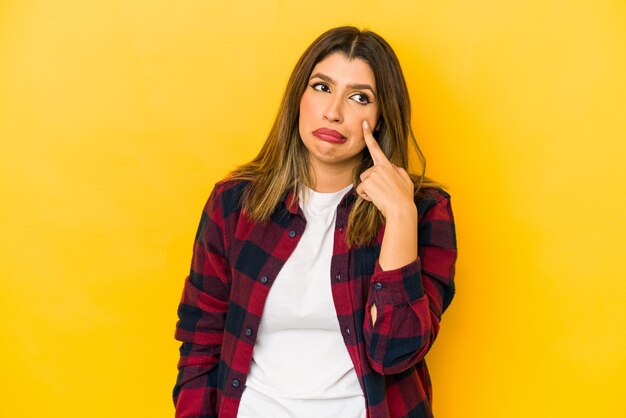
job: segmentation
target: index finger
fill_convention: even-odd
[[[386,156],[373,136],[371,129],[368,122],[364,119],[363,124],[364,139],[374,163],[374,166],[384,162],[389,162]]]

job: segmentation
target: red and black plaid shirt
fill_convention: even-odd
[[[416,200],[419,218],[418,259],[398,269],[382,271],[378,263],[384,227],[371,245],[348,249],[344,237],[348,216],[357,195],[353,188],[343,198],[338,206],[329,279],[342,336],[364,392],[368,417],[432,417],[430,377],[424,358],[437,336],[441,317],[454,296],[454,274],[457,251],[454,225],[449,194],[437,189],[425,189]],[[247,182],[230,180],[217,183],[206,204],[196,236],[190,274],[186,280],[179,308],[175,338],[183,343],[180,349],[179,371],[173,394],[177,417],[236,417],[250,367],[255,342],[266,298],[277,275],[297,245],[307,223],[297,200],[289,206],[294,191],[287,193],[268,223],[253,223],[240,209],[240,199]],[[378,317],[373,326],[370,311],[371,304],[376,304]]]

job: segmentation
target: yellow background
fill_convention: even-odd
[[[316,36],[332,26],[351,24],[376,30],[396,48],[408,81],[414,106],[414,127],[428,160],[429,174],[447,185],[453,197],[460,253],[457,272],[458,294],[443,320],[440,336],[428,356],[434,387],[434,408],[437,418],[626,417],[623,389],[626,378],[626,283],[624,279],[626,108],[626,4],[621,0],[332,1],[290,2],[17,0],[0,2],[0,313],[1,417],[172,417],[171,397],[179,345],[173,338],[177,307],[202,206],[215,181],[257,152],[272,122],[288,76],[299,55]]]

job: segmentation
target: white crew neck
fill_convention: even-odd
[[[351,184],[336,192],[318,192],[306,186],[302,186],[299,195],[300,205],[303,210],[310,213],[319,214],[332,209],[334,210],[342,199],[344,195],[352,189],[353,185]]]

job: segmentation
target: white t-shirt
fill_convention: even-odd
[[[307,221],[306,228],[295,250],[283,266],[270,290],[263,312],[254,349],[250,372],[247,378],[239,409],[238,417],[243,418],[313,418],[334,417],[351,418],[366,418],[364,395],[341,334],[331,291],[330,263],[332,255],[337,206],[345,194],[351,189],[351,185],[339,191],[331,193],[318,193],[306,187],[300,194],[300,203]]]

